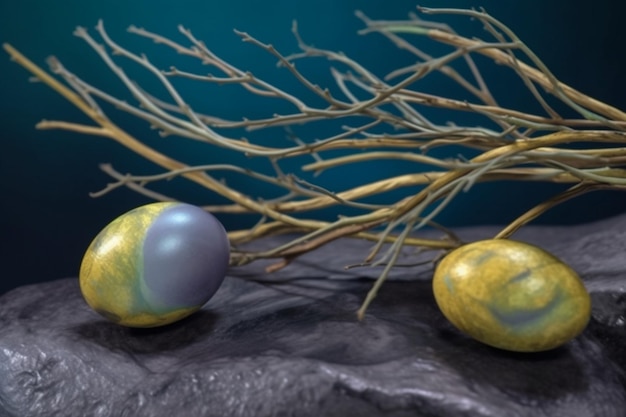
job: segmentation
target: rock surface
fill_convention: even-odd
[[[436,307],[429,281],[433,271],[427,266],[396,269],[392,282],[386,283],[362,323],[354,315],[378,271],[361,268],[344,271],[343,266],[360,262],[372,244],[353,240],[339,241],[306,256],[274,275],[264,275],[262,263],[235,270],[202,312],[167,327],[152,329],[129,329],[107,322],[89,309],[81,297],[76,278],[18,288],[0,297],[0,417],[173,416],[259,417],[272,416],[338,416],[623,417],[626,413],[626,215],[595,223],[570,227],[527,227],[513,238],[539,245],[563,259],[579,272],[593,296],[593,317],[584,334],[561,348],[540,354],[514,354],[490,348],[465,337],[448,324]],[[492,236],[495,228],[459,229],[460,238],[471,240]]]

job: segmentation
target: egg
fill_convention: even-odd
[[[433,290],[437,304],[447,319],[458,329],[477,340],[493,347],[520,352],[535,352],[553,349],[566,343],[581,333],[589,321],[591,309],[591,299],[583,283],[574,270],[551,254],[538,247],[523,242],[501,239],[493,239],[474,242],[457,248],[444,257],[436,267],[433,280]]]
[[[88,305],[103,316],[121,325],[132,327],[153,327],[165,325],[181,319],[200,309],[218,290],[226,274],[229,262],[230,249],[227,235],[222,225],[214,216],[198,207],[189,204],[170,202],[159,202],[138,207],[118,217],[105,227],[90,244],[82,260],[79,277],[81,291]]]

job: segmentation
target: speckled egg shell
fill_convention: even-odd
[[[578,275],[568,266],[554,256],[539,248],[522,242],[500,239],[473,242],[456,249],[447,255],[436,268],[433,283],[434,294],[438,305],[446,318],[459,329],[474,338],[486,344],[511,351],[530,352],[544,351],[558,347],[580,334],[586,326],[590,317],[591,304],[590,297]]]
[[[189,204],[165,202],[149,204],[130,211],[115,219],[98,234],[86,251],[80,269],[80,288],[87,303],[98,313],[119,324],[132,327],[153,327],[168,324],[186,317],[201,308],[215,293],[225,277],[229,260],[229,243],[225,230],[216,218],[198,207]]]

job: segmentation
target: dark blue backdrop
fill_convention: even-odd
[[[76,110],[46,86],[27,82],[28,74],[0,53],[0,184],[1,292],[18,285],[76,275],[84,249],[100,228],[121,213],[148,200],[123,189],[100,199],[90,199],[88,193],[102,188],[110,179],[97,168],[98,163],[110,162],[123,172],[156,172],[153,167],[113,142],[61,131],[35,131],[34,124],[42,119],[82,120]],[[273,61],[248,45],[243,45],[232,32],[233,28],[244,30],[288,52],[296,51],[290,32],[291,19],[297,19],[304,38],[317,46],[343,50],[381,75],[391,68],[409,63],[407,56],[399,53],[384,40],[377,36],[361,37],[355,33],[362,25],[352,12],[359,8],[372,18],[401,19],[416,6],[412,0],[318,0],[309,2],[290,0],[265,1],[245,0],[216,1],[103,0],[51,2],[43,0],[0,1],[0,41],[9,42],[40,65],[49,54],[55,54],[73,71],[105,86],[113,80],[89,48],[71,34],[75,26],[82,25],[91,29],[99,18],[103,18],[110,34],[127,46],[137,40],[124,31],[131,23],[167,35],[176,35],[176,25],[181,22],[218,52],[243,67],[261,71],[269,77],[274,74]],[[620,108],[626,108],[623,51],[623,7],[610,0],[597,0],[591,4],[577,0],[525,1],[424,1],[419,4],[426,6],[484,6],[495,16],[510,25],[562,80],[587,93]],[[552,186],[533,186],[487,184],[476,187],[453,204],[438,217],[439,222],[449,225],[507,222],[539,200],[556,191]],[[617,193],[596,193],[559,207],[541,218],[538,222],[567,223],[586,221],[623,212],[626,208],[624,195]],[[203,110],[209,113],[213,110],[232,117],[251,116],[261,111],[256,103],[225,94],[209,97]],[[195,188],[176,183],[186,198],[197,203],[211,203],[211,196],[197,194]],[[201,163],[203,156],[183,145],[171,151]],[[224,216],[227,228],[236,228],[243,220]],[[137,122],[121,117],[128,129],[139,128]],[[520,99],[516,106],[522,110],[529,104]],[[143,46],[151,52],[158,50],[144,41]]]

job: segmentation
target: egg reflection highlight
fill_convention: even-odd
[[[571,340],[583,331],[589,321],[591,309],[590,297],[578,275],[567,265],[541,248],[521,242],[502,239],[494,239],[470,243],[452,251],[437,266],[433,281],[433,289],[436,301],[446,318],[461,331],[486,344],[506,350],[524,352],[535,352],[553,349]]]
[[[82,260],[79,277],[81,291],[88,305],[103,316],[121,325],[132,327],[153,327],[165,325],[181,319],[200,309],[214,295],[226,275],[230,253],[228,237],[222,225],[214,216],[195,206],[183,203],[161,202],[138,207],[116,218],[97,235],[88,248]]]

